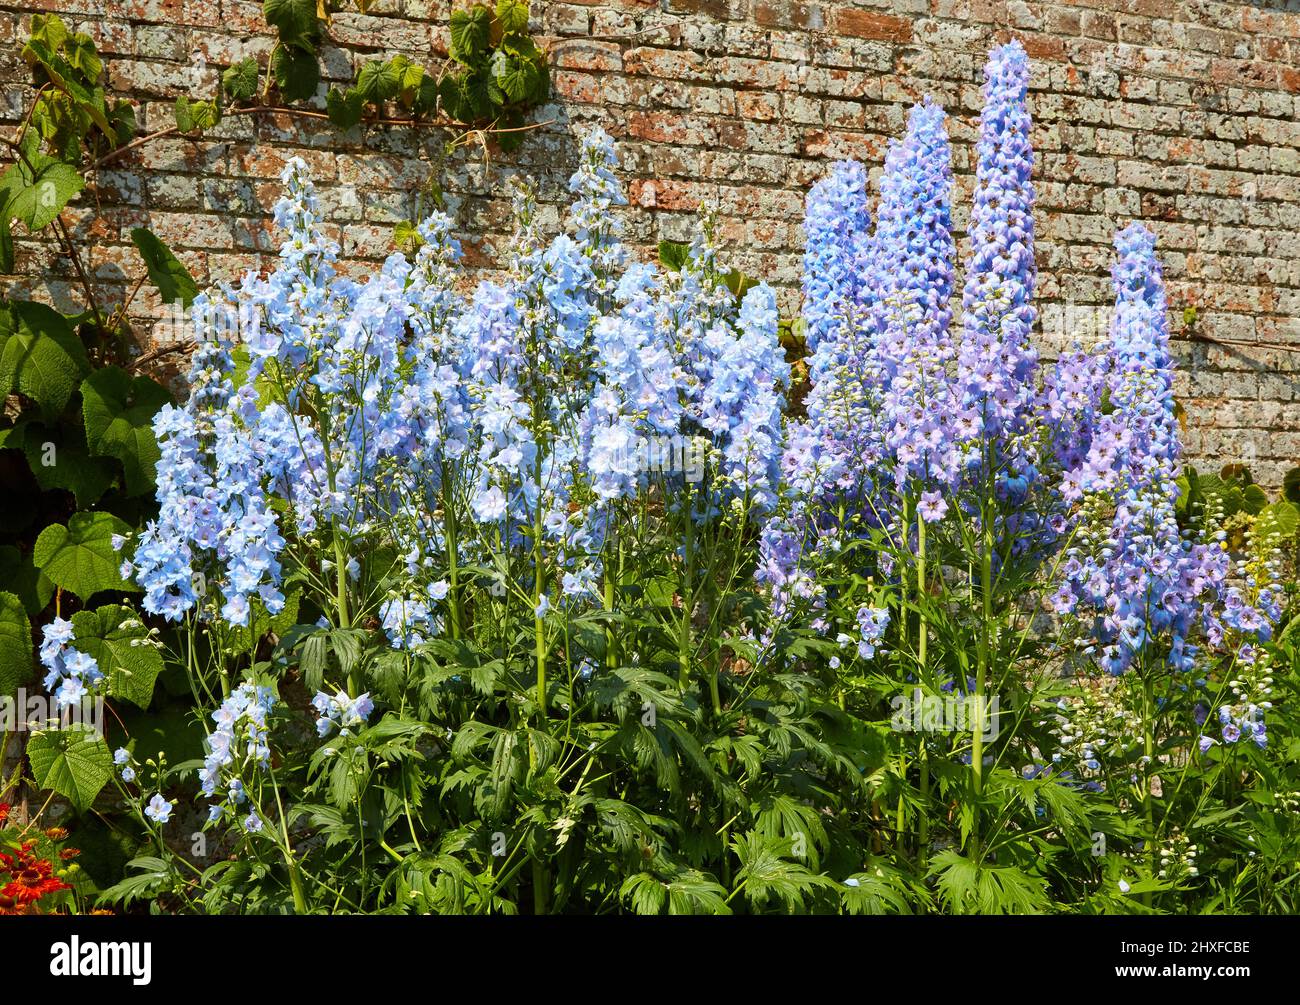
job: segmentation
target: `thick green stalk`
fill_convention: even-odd
[[[984,699],[992,646],[992,560],[993,540],[989,514],[986,506],[982,515],[980,567],[982,614],[978,651],[972,727],[972,765],[975,793],[981,793],[983,785],[983,743],[985,703]]]
[[[917,583],[919,614],[919,634],[918,653],[919,677],[923,684],[926,680],[928,630],[927,613],[926,538],[926,524],[924,519],[919,519],[918,525]],[[929,842],[929,827],[928,806],[930,782],[928,760],[928,753],[924,731],[922,731],[920,741],[920,785],[922,804],[919,825],[919,858],[925,860]]]
[[[1146,758],[1146,772],[1141,776],[1143,781],[1143,808],[1146,827],[1145,841],[1149,866],[1153,879],[1157,872],[1157,853],[1155,837],[1154,810],[1151,789],[1151,775],[1154,765],[1154,742],[1153,725],[1154,703],[1154,685],[1152,677],[1146,673],[1145,660],[1139,662],[1139,668],[1143,675],[1143,686],[1144,706],[1143,710],[1144,750]],[[1142,895],[1143,906],[1151,906],[1152,893],[1148,891]]]
[[[603,596],[603,607],[606,612],[612,613],[615,608],[615,602],[616,590],[623,561],[623,543],[621,538],[618,542],[618,549],[619,561],[617,570],[612,570],[607,566],[605,570]],[[618,654],[616,648],[616,635],[613,627],[611,623],[606,627],[605,638],[606,643],[605,662],[606,667],[611,670],[615,669],[618,664]]]
[[[444,532],[446,543],[450,585],[447,599],[449,608],[450,634],[453,639],[459,639],[461,632],[461,620],[459,586],[457,525],[454,502],[448,489],[449,481],[449,470],[444,462],[442,469]]]
[[[547,661],[544,620],[538,612],[543,596],[542,538],[543,525],[540,504],[534,520],[534,628],[535,656],[537,675],[537,700],[543,727],[547,716],[546,675],[547,669]]]
[[[691,661],[691,620],[694,603],[693,592],[694,559],[693,508],[688,483],[684,548],[685,552],[685,568],[681,592],[682,610],[678,641],[679,653],[679,686],[683,691],[688,687]]]

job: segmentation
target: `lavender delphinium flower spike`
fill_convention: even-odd
[[[874,251],[877,292],[874,305],[875,351],[885,383],[882,418],[885,447],[894,461],[895,484],[901,490],[912,480],[949,487],[956,482],[959,463],[956,428],[965,411],[947,370],[954,354],[949,329],[955,247],[951,233],[952,176],[949,147],[942,108],[928,99],[912,108],[905,138],[890,145],[882,178]]]
[[[1153,233],[1134,223],[1116,237],[1117,262],[1112,271],[1116,305],[1110,331],[1107,387],[1111,408],[1098,422],[1087,457],[1070,479],[1085,496],[1109,501],[1100,518],[1082,528],[1079,549],[1072,549],[1063,569],[1069,589],[1057,596],[1057,611],[1070,612],[1078,605],[1096,610],[1099,662],[1112,673],[1121,673],[1153,651],[1156,639],[1168,640],[1168,664],[1183,671],[1192,668],[1197,649],[1187,638],[1199,620],[1211,642],[1223,637],[1224,625],[1263,640],[1269,636],[1268,620],[1242,600],[1238,587],[1228,585],[1228,557],[1218,546],[1194,540],[1179,528],[1176,509],[1180,446],[1173,394],[1166,297]]]
[[[804,223],[805,240],[802,314],[805,324],[805,339],[809,352],[815,352],[824,341],[835,338],[842,326],[851,322],[847,315],[862,308],[869,298],[870,217],[867,202],[867,175],[865,167],[856,160],[844,160],[833,165],[830,173],[814,185],[807,196]]]
[[[970,227],[971,249],[963,297],[963,337],[957,365],[964,404],[973,410],[981,431],[995,449],[1004,448],[1006,438],[1021,431],[1034,399],[1033,378],[1038,355],[1030,340],[1036,314],[1033,299],[1035,279],[1032,169],[1033,153],[1030,141],[1030,118],[1026,103],[1029,71],[1027,54],[1018,41],[994,50],[985,66],[984,105],[981,117],[977,168]]]

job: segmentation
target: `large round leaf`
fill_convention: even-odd
[[[82,377],[90,368],[84,349],[66,318],[46,305],[28,301],[14,301],[0,305],[0,394],[15,390],[35,401],[46,418],[52,418],[62,412]]]
[[[74,513],[66,526],[55,524],[47,527],[38,538],[33,551],[34,564],[57,586],[69,590],[85,601],[99,591],[110,590],[140,592],[140,587],[123,579],[120,574],[121,559],[112,545],[113,534],[125,534],[130,530],[124,522],[110,514],[100,512],[90,513]]]
[[[90,456],[81,425],[63,422],[47,425],[34,421],[21,423],[13,428],[5,442],[6,446],[24,450],[29,466],[41,489],[48,491],[58,489],[69,491],[75,496],[78,507],[86,508],[98,501],[113,483],[118,473],[117,465],[110,459]]]
[[[12,593],[0,591],[0,696],[12,696],[30,676],[33,665],[31,627],[22,602]]]
[[[72,617],[75,639],[72,645],[77,649],[95,658],[107,681],[108,694],[112,697],[126,699],[143,709],[148,707],[152,699],[156,678],[163,669],[163,661],[160,651],[150,638],[147,629],[131,609],[118,605],[106,605],[96,609],[77,612]]]
[[[44,609],[53,594],[54,587],[47,577],[36,568],[30,555],[24,555],[13,545],[0,546],[0,584],[5,584],[13,594],[18,597],[29,616],[34,617]]]
[[[33,732],[27,750],[34,778],[39,788],[51,790],[66,797],[81,811],[87,809],[112,776],[112,759],[107,744],[97,732],[85,725],[74,724],[64,728]]]
[[[148,377],[131,375],[115,365],[97,369],[81,385],[87,447],[93,454],[117,458],[123,465],[128,495],[139,495],[153,490],[156,465],[161,455],[152,428],[153,416],[172,399],[167,390]]]
[[[84,186],[84,180],[71,165],[36,152],[12,165],[0,180],[0,203],[7,203],[5,211],[7,216],[20,218],[33,234],[49,225],[68,203]]]

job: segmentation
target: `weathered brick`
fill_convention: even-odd
[[[887,141],[903,132],[907,105],[929,93],[947,107],[957,182],[953,220],[960,231],[968,220],[983,58],[989,46],[1017,36],[1030,50],[1043,345],[1058,352],[1076,335],[1094,341],[1106,334],[1113,232],[1131,219],[1142,219],[1157,232],[1176,323],[1183,305],[1197,305],[1205,333],[1252,344],[1227,350],[1180,339],[1178,391],[1187,398],[1192,451],[1255,451],[1257,472],[1283,471],[1300,448],[1296,354],[1257,345],[1300,345],[1300,11],[1209,2],[1181,7],[1166,0],[861,0],[570,0],[532,7],[532,26],[552,52],[553,100],[536,118],[553,121],[510,156],[465,148],[437,167],[437,133],[386,129],[340,134],[323,122],[285,114],[232,116],[202,138],[166,136],[131,151],[98,174],[98,210],[87,193],[64,216],[94,247],[91,264],[106,291],[125,287],[138,267],[128,230],[143,223],[154,227],[205,283],[272,265],[278,239],[265,210],[279,195],[278,175],[289,156],[303,156],[314,174],[329,232],[342,241],[345,272],[362,277],[389,251],[392,221],[416,213],[414,194],[435,170],[464,234],[468,266],[490,269],[511,225],[500,182],[504,170],[537,175],[544,226],[559,226],[575,149],[571,131],[599,121],[617,136],[629,195],[627,237],[649,255],[656,240],[687,238],[696,204],[715,202],[729,262],[777,284],[783,312],[797,311],[802,198],[833,157],[857,157],[878,173]],[[258,0],[37,0],[93,36],[107,59],[109,92],[135,101],[142,128],[167,129],[177,94],[211,95],[219,68],[250,55],[264,62],[274,42]],[[337,13],[321,58],[325,82],[343,84],[365,60],[403,51],[433,69],[446,51],[451,0],[376,0],[364,15],[348,5]],[[0,280],[0,293],[37,295],[71,306],[82,296],[56,246],[17,234],[18,276]],[[0,122],[11,129],[21,122],[30,93],[12,50],[30,22],[30,9],[0,0]],[[1061,301],[1076,310],[1071,326],[1050,312]]]

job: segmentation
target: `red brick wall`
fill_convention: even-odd
[[[956,220],[964,222],[983,55],[994,42],[1018,36],[1032,54],[1045,349],[1104,325],[1110,240],[1118,226],[1140,217],[1161,237],[1182,367],[1179,390],[1189,415],[1188,446],[1207,465],[1243,457],[1270,483],[1300,458],[1300,406],[1296,406],[1300,312],[1300,13],[1283,0],[1225,3],[1178,0],[901,0],[836,4],[785,0],[586,0],[572,3],[533,3],[533,26],[552,54],[555,101],[537,116],[555,123],[530,137],[520,152],[485,165],[478,151],[463,151],[438,167],[443,136],[435,131],[371,131],[362,142],[306,119],[232,118],[201,141],[171,137],[152,143],[100,174],[98,209],[69,211],[93,247],[96,280],[110,291],[140,273],[126,236],[132,225],[149,224],[204,279],[232,279],[276,246],[266,217],[283,159],[297,152],[311,163],[347,256],[360,266],[387,253],[392,222],[413,213],[413,191],[437,170],[477,263],[486,261],[508,215],[499,181],[507,171],[536,174],[551,212],[560,204],[573,159],[572,125],[599,120],[621,141],[631,200],[630,234],[648,250],[661,238],[683,239],[700,200],[719,206],[729,262],[785,287],[786,308],[797,308],[802,194],[833,157],[856,156],[878,167],[888,138],[900,134],[908,102],[930,92],[948,108],[962,194]],[[134,100],[147,129],[171,125],[170,101],[179,93],[210,94],[220,67],[271,48],[259,4],[242,0],[34,0],[97,38],[115,91]],[[324,64],[329,79],[349,79],[360,60],[398,50],[435,68],[445,52],[448,3],[437,0],[377,0],[369,14],[339,13]],[[0,120],[12,128],[25,95],[16,50],[33,5],[0,0]],[[8,285],[70,306],[76,297],[68,266],[50,245],[19,240],[21,279]],[[1197,332],[1221,344],[1190,340],[1182,319],[1188,306],[1197,308]]]

